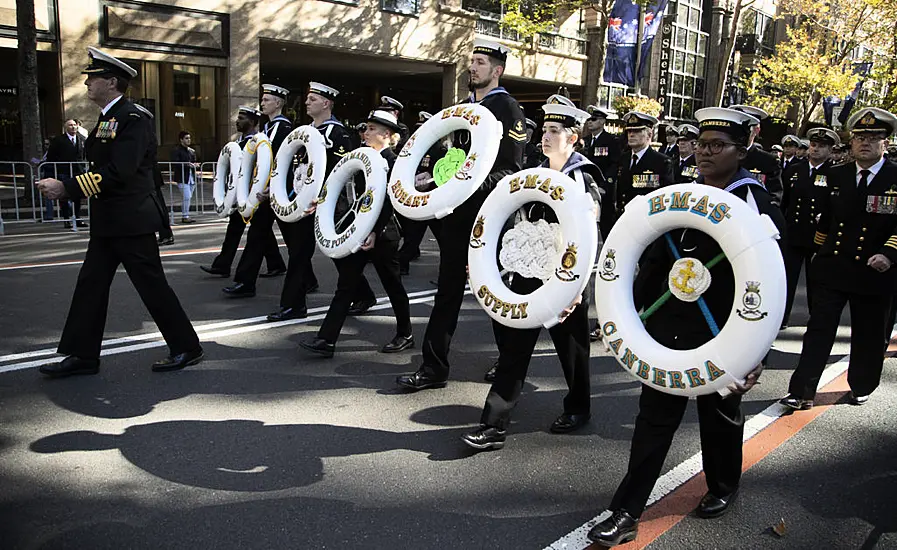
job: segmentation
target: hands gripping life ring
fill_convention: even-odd
[[[236,192],[234,180],[239,173],[242,160],[242,150],[236,142],[230,142],[223,147],[218,158],[213,185],[213,198],[218,216],[224,218],[230,216],[235,209],[236,197]]]
[[[317,196],[324,181],[326,170],[327,157],[325,140],[318,130],[308,124],[292,130],[281,145],[276,157],[275,168],[271,176],[271,206],[276,216],[286,222],[293,222],[303,218]],[[292,187],[296,194],[294,198],[290,200],[287,179],[295,156],[303,148],[308,156],[308,162],[300,164],[294,172]]]
[[[733,382],[741,382],[763,359],[777,335],[784,313],[786,286],[784,263],[776,240],[780,233],[768,216],[759,214],[751,205],[723,190],[701,184],[680,184],[657,190],[650,194],[632,199],[608,236],[599,259],[595,301],[602,332],[617,361],[637,380],[658,390],[672,394],[694,396],[720,391]],[[647,332],[634,305],[632,291],[637,261],[647,246],[672,229],[687,228],[702,231],[718,242],[734,273],[736,297],[724,326],[720,331],[699,296],[695,301],[704,310],[712,332],[718,332],[714,338],[698,348],[689,350],[672,350],[656,342]],[[711,281],[699,261],[689,258],[680,258],[669,278],[671,293],[688,301]]]
[[[244,218],[250,218],[259,204],[256,194],[264,192],[268,186],[273,165],[273,158],[271,146],[269,139],[264,133],[260,132],[252,136],[244,148],[239,176],[236,188],[237,209]]]
[[[387,175],[389,168],[385,159],[375,150],[369,147],[362,147],[346,154],[335,166],[321,188],[317,201],[314,226],[317,244],[324,254],[332,258],[341,258],[359,251],[362,245],[374,228],[386,198]],[[348,184],[347,195],[350,203],[349,210],[338,220],[334,220],[337,201]],[[353,176],[360,171],[365,181],[365,190],[360,196],[356,195]]]
[[[502,324],[515,328],[551,327],[559,322],[559,316],[583,291],[588,283],[595,259],[598,240],[595,203],[582,184],[559,172],[545,168],[532,168],[507,176],[501,180],[487,198],[479,211],[470,238],[468,256],[470,285],[477,300],[491,317]],[[504,284],[495,259],[499,236],[508,218],[524,205],[532,202],[544,203],[554,211],[560,223],[560,242],[552,248],[540,243],[520,243],[530,248],[517,251],[517,255],[530,255],[535,265],[526,267],[528,271],[541,272],[544,284],[529,295],[518,295]],[[504,236],[504,242],[516,230],[532,225],[518,224]],[[542,221],[536,223],[548,226]]]
[[[427,120],[409,139],[399,153],[389,181],[389,197],[398,213],[412,220],[426,220],[445,217],[465,201],[478,189],[490,172],[497,156],[503,133],[503,126],[488,109],[478,104],[461,104],[444,109]],[[421,161],[431,147],[446,135],[459,130],[467,130],[471,136],[470,150],[465,156],[462,150],[451,149],[445,160],[439,160],[432,171],[443,171],[447,180],[432,191],[421,192],[414,187],[416,171]],[[458,157],[450,166],[445,163],[453,157]]]

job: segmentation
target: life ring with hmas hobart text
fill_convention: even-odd
[[[389,185],[389,195],[396,212],[412,220],[426,220],[445,217],[450,214],[476,191],[489,174],[497,156],[503,133],[503,126],[487,108],[477,104],[461,104],[446,108],[435,114],[414,132],[399,153],[391,174]],[[466,155],[460,149],[451,149],[446,157],[438,160],[432,170],[438,187],[430,191],[422,192],[414,187],[417,168],[429,149],[442,138],[459,130],[467,130],[470,134],[470,148]]]
[[[242,160],[242,150],[237,142],[230,142],[223,147],[218,158],[213,185],[213,198],[218,216],[223,218],[231,215],[235,209],[236,199],[235,179],[239,173]]]
[[[288,134],[277,153],[270,183],[270,198],[272,210],[278,218],[286,222],[293,222],[303,218],[317,196],[326,174],[327,152],[324,138],[317,129],[308,124],[297,128]],[[294,158],[303,149],[306,154],[306,161],[299,164],[293,172],[293,182],[287,181]],[[288,185],[296,194],[290,200]]]
[[[386,161],[375,149],[368,147],[361,147],[346,154],[335,166],[321,188],[315,213],[314,231],[318,246],[324,254],[332,258],[341,258],[359,251],[366,238],[373,230],[387,197],[386,192],[387,173],[389,169]],[[335,220],[336,204],[345,187],[350,204],[348,211],[341,216],[341,220]],[[359,196],[355,191],[354,178],[359,172],[365,180],[365,189]]]
[[[557,171],[546,168],[531,168],[507,176],[498,183],[480,208],[470,236],[468,255],[470,286],[478,302],[491,318],[507,326],[521,329],[541,327],[549,328],[558,323],[560,314],[583,292],[589,280],[595,259],[598,240],[596,220],[597,206],[583,184]],[[560,223],[520,221],[501,237],[506,221],[525,205],[534,202],[544,203],[553,210]],[[531,294],[521,295],[508,288],[502,278],[496,258],[499,237],[503,242],[499,260],[504,268],[525,277],[540,278],[544,283]]]
[[[259,203],[257,194],[265,191],[268,187],[273,165],[273,158],[270,140],[262,131],[253,135],[244,147],[240,171],[236,189],[237,209],[244,218],[250,219]]]
[[[741,382],[763,359],[779,331],[785,308],[786,284],[784,263],[777,242],[779,232],[770,218],[757,212],[753,196],[749,190],[746,202],[724,190],[700,184],[681,184],[663,188],[631,200],[609,234],[599,257],[595,300],[601,333],[618,363],[637,380],[657,390],[672,394],[694,396],[720,391],[734,381]],[[666,296],[651,308],[662,308],[664,299],[689,301],[701,309],[714,337],[702,346],[688,350],[672,350],[660,344],[650,336],[634,306],[632,289],[638,260],[647,246],[670,231],[681,228],[698,230],[715,239],[724,253],[703,266],[697,259],[687,257],[688,251],[679,252],[671,239],[666,236],[676,261],[667,279],[671,297]],[[729,315],[721,329],[722,319],[713,319],[701,295],[712,283],[712,264],[718,260],[730,262],[734,276],[735,295]]]

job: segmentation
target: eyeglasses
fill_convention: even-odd
[[[703,150],[708,149],[713,154],[720,154],[727,146],[736,146],[736,143],[719,140],[706,141],[702,140],[697,140],[695,143],[695,150]]]

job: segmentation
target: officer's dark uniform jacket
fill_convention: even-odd
[[[619,164],[621,157],[621,149],[618,137],[603,130],[598,136],[592,136],[585,142],[585,146],[583,150],[584,155],[593,163],[598,166],[606,178],[612,183],[618,172]]]
[[[670,145],[665,145],[661,148],[660,152],[674,160],[679,159],[680,157],[678,144],[674,144]]]
[[[674,181],[672,163],[669,157],[648,147],[634,167],[630,169],[632,153],[630,149],[621,156],[617,180],[616,199],[616,208],[619,213],[625,206],[633,197],[648,194],[659,188],[671,185]]]
[[[530,141],[526,143],[524,151],[524,168],[538,167],[543,162],[544,158],[541,152],[534,142]]]
[[[741,166],[752,174],[754,178],[764,185],[769,193],[774,196],[776,204],[780,204],[783,196],[783,188],[781,176],[781,169],[778,159],[772,154],[765,151],[756,144],[753,144],[748,150],[746,158],[742,162]]]
[[[351,137],[348,131],[342,123],[334,117],[325,121],[315,128],[324,136],[327,153],[327,164],[326,175],[329,175],[334,167],[347,153],[353,149]]]
[[[812,179],[810,175],[811,168],[809,161],[801,161],[790,164],[783,173],[783,178],[784,191],[782,203],[782,210],[786,218],[788,239],[789,245],[804,248],[815,249],[814,239],[820,217],[829,202],[830,190],[827,174],[828,170],[832,165],[830,161],[824,162],[815,170]]]
[[[70,198],[90,197],[90,231],[92,236],[130,236],[154,233],[162,228],[161,208],[156,201],[153,171],[155,150],[152,123],[126,98],[120,97],[105,115],[101,115],[97,125],[90,133],[85,143],[86,155],[90,170],[73,178],[61,179]]]
[[[425,155],[421,160],[416,170],[416,174],[427,173],[432,174],[436,164],[440,159],[444,157],[447,152],[447,150],[443,144],[439,141],[430,147]],[[397,147],[396,150],[402,150]]]
[[[882,165],[876,176],[868,181],[866,193],[859,195],[857,187],[858,165],[852,163],[831,167],[828,171],[827,180],[830,190],[829,204],[821,216],[815,242],[820,246],[812,265],[814,281],[845,292],[872,295],[890,295],[897,292],[897,269],[893,268],[881,273],[867,266],[868,259],[877,254],[883,254],[893,263],[897,264],[897,165],[882,159]]]
[[[268,121],[265,125],[264,132],[268,137],[271,142],[272,151],[275,156],[281,145],[293,128],[292,122],[287,118],[281,114]]]
[[[646,320],[646,329],[660,343],[672,349],[692,349],[705,343],[713,337],[710,329],[698,305],[671,298]],[[668,277],[675,259],[665,238],[658,238],[648,249],[643,257],[635,283],[633,293],[636,309],[648,308],[669,289]],[[723,327],[729,315],[736,289],[731,264],[723,260],[711,269],[712,283],[703,297],[719,328]],[[772,196],[743,168],[735,174],[728,188],[733,196],[748,203],[755,203],[759,214],[768,214],[776,226],[783,232],[785,227],[784,219]],[[719,244],[705,233],[693,230],[679,229],[671,232],[671,236],[681,256],[695,258],[705,265],[722,251]],[[699,177],[697,183],[703,183],[703,177]]]
[[[678,157],[673,159],[675,174],[675,183],[690,183],[695,181],[699,175],[696,165],[696,159],[694,153],[684,160]]]

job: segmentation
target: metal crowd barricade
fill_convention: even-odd
[[[199,214],[205,213],[205,193],[203,187],[199,163],[171,162],[158,162],[162,173],[163,182],[168,188],[168,203],[170,223],[174,223],[175,211],[180,211],[182,218],[190,216],[190,211]],[[186,212],[183,206],[184,202],[183,190],[180,185],[190,181],[192,175],[194,185],[190,192],[190,205]],[[179,208],[175,208],[176,204]]]
[[[35,220],[37,206],[42,204],[40,195],[34,186],[35,179],[32,165],[26,162],[18,161],[0,162],[0,235],[4,234],[4,224]]]
[[[35,208],[40,203],[40,208],[35,212],[34,221],[49,222],[65,222],[70,224],[72,231],[77,232],[79,222],[83,223],[89,218],[90,202],[87,198],[81,200],[77,211],[72,201],[65,199],[53,201],[42,198],[37,190],[32,186],[32,195],[38,197],[34,202]],[[83,160],[78,162],[42,162],[38,167],[38,176],[35,181],[46,178],[52,178],[56,179],[69,178],[85,173],[89,170],[89,164]],[[62,216],[64,203],[68,203],[68,216]],[[81,217],[81,209],[86,206],[87,217]]]

